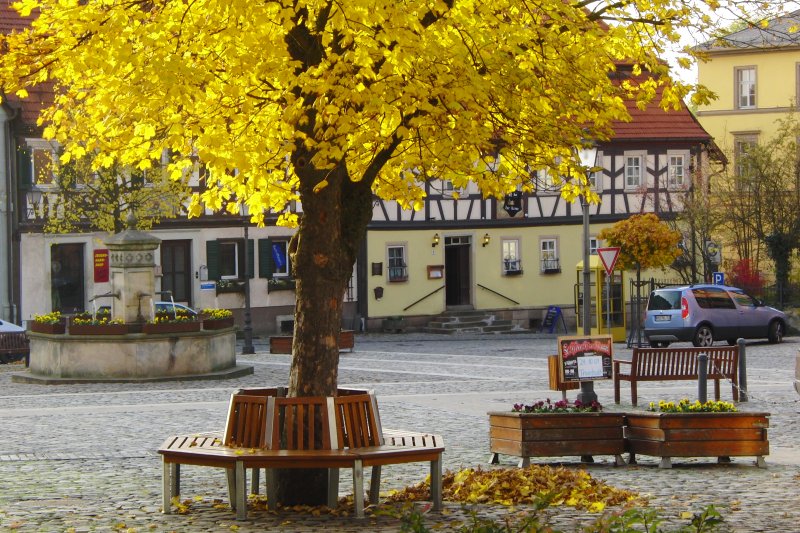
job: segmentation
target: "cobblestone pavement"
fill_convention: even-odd
[[[399,520],[385,515],[359,521],[349,517],[320,516],[284,511],[274,514],[258,510],[251,512],[247,521],[237,523],[226,505],[224,474],[212,468],[184,468],[181,496],[191,500],[189,514],[163,515],[160,511],[160,460],[155,450],[169,434],[218,430],[223,428],[229,394],[237,387],[285,384],[288,374],[289,356],[268,354],[265,338],[256,340],[257,354],[239,356],[239,363],[255,366],[255,374],[233,380],[114,384],[36,385],[11,383],[11,373],[25,371],[21,364],[0,366],[0,531],[82,532],[87,531],[260,531],[268,528],[284,531],[398,531]],[[377,392],[384,426],[443,434],[446,446],[444,469],[488,465],[488,410],[507,410],[511,404],[558,396],[548,389],[546,354],[555,353],[555,336],[532,335],[443,337],[423,334],[359,334],[354,353],[342,353],[339,378],[340,386],[371,388]],[[742,410],[771,412],[770,453],[765,470],[754,467],[752,458],[734,458],[732,464],[718,464],[708,459],[676,460],[672,470],[658,469],[658,459],[640,456],[637,466],[614,467],[610,457],[598,457],[595,464],[581,466],[576,458],[542,459],[545,464],[563,463],[572,468],[587,468],[593,476],[618,487],[639,491],[673,523],[684,512],[695,512],[712,502],[724,513],[727,531],[800,531],[800,454],[795,449],[799,404],[792,386],[794,359],[800,340],[791,338],[779,346],[750,341],[747,348],[750,402],[739,405]],[[692,382],[657,382],[640,385],[640,407],[651,401],[697,396]],[[425,465],[385,466],[382,490],[397,489],[424,479]],[[466,519],[471,509],[447,503],[445,513],[427,513],[429,526],[451,530]],[[595,517],[568,507],[551,510],[553,526],[572,532]],[[623,385],[623,404],[615,407],[611,382],[596,382],[595,390],[606,408],[630,410],[630,395]],[[475,508],[481,516],[502,517],[507,510],[495,506]],[[342,493],[349,491],[349,474],[342,473]],[[515,457],[501,457],[501,466],[515,466]],[[621,344],[616,344],[616,354],[631,352]],[[723,387],[723,399],[730,399],[730,387]]]

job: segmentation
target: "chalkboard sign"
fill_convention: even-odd
[[[580,336],[558,337],[558,343],[560,363],[561,381],[566,382],[612,379],[612,368],[613,346],[612,337],[608,335],[598,336]]]
[[[549,333],[554,333],[560,318],[560,320],[566,334],[567,328],[560,306],[548,306],[548,308],[539,331],[541,332],[545,330]]]

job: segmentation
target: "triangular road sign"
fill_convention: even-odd
[[[604,248],[598,248],[597,251],[601,261],[606,271],[609,276],[611,275],[614,269],[619,256],[620,248],[618,247],[606,247]]]

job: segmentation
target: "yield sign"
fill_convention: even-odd
[[[611,275],[614,269],[619,256],[620,248],[618,247],[606,247],[604,248],[598,248],[597,251],[603,265],[606,271],[609,276]]]

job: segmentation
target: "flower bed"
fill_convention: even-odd
[[[30,329],[32,332],[48,334],[64,334],[66,329],[66,324],[64,318],[59,311],[56,311],[51,313],[43,315],[34,315],[34,320],[30,324]]]
[[[202,319],[202,327],[206,330],[212,330],[228,328],[234,326],[234,320],[232,312],[226,309],[206,308],[201,311],[200,315]]]
[[[590,405],[561,401],[553,403],[548,400],[530,405],[515,404],[513,412],[490,412],[490,450],[493,454],[492,462],[497,462],[499,454],[521,457],[520,466],[528,466],[532,457],[579,456],[584,460],[591,461],[593,455],[614,455],[616,465],[624,464],[621,455],[625,450],[623,435],[624,414],[600,412],[601,406],[595,402]]]
[[[769,413],[754,413],[736,412],[736,408],[728,402],[709,401],[704,404],[683,400],[677,403],[665,402],[650,405],[651,411],[626,414],[625,440],[630,456],[629,462],[634,463],[636,454],[661,457],[660,468],[670,468],[672,457],[717,457],[719,462],[727,462],[731,456],[756,456],[756,466],[765,467],[764,456],[769,454],[769,445],[767,433]]]
[[[129,329],[126,324],[118,323],[91,324],[76,324],[74,323],[70,325],[69,332],[70,335],[123,335],[128,333]]]

